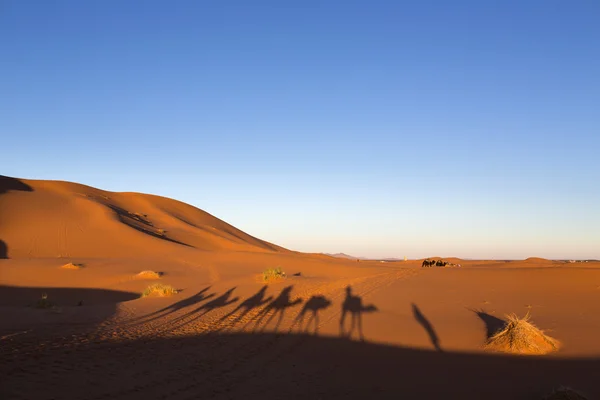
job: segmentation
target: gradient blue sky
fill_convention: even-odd
[[[163,195],[191,203],[256,236],[296,250],[315,252],[339,252],[375,257],[458,256],[476,258],[600,258],[600,1],[143,1],[58,1],[0,0],[0,173],[16,177],[75,181],[113,191],[136,191]]]

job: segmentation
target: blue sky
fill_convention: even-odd
[[[11,176],[75,181],[109,190],[154,193],[189,202],[256,236],[293,249],[312,252],[341,252],[370,257],[458,256],[476,258],[600,258],[600,23],[600,3],[593,1],[301,1],[50,1],[2,0],[0,8],[0,173]]]

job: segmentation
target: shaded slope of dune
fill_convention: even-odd
[[[256,238],[199,209],[178,201],[158,196],[135,193],[119,193],[105,191],[79,184],[60,181],[22,180],[2,176],[0,184],[0,238],[13,258],[28,257],[133,257],[171,254],[175,251],[192,251],[196,250],[213,251],[222,250],[260,252],[286,252],[287,250]]]

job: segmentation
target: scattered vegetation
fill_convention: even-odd
[[[167,232],[165,229],[157,229],[156,234],[162,237],[165,237]]]
[[[43,309],[49,309],[55,307],[55,304],[49,300],[48,301],[48,297],[47,293],[42,293],[41,297],[37,302],[35,305],[36,308]]]
[[[489,338],[485,348],[491,350],[510,353],[525,354],[546,354],[550,352],[558,350],[559,345],[558,341],[544,334],[544,332],[531,323],[529,313],[524,318],[520,318],[515,314],[507,315],[507,322],[503,329]]]
[[[266,270],[262,273],[263,281],[266,282],[272,282],[281,280],[286,278],[286,273],[280,268],[282,267],[279,267],[275,268],[270,268]]]
[[[140,279],[160,279],[164,273],[160,272],[156,272],[151,270],[146,270],[137,274],[136,277]]]
[[[78,270],[84,267],[84,264],[78,263],[67,263],[60,268],[65,269],[67,269]]]
[[[170,296],[179,292],[176,289],[169,285],[157,283],[147,287],[142,294],[142,297],[154,296],[163,297]]]
[[[544,400],[586,400],[589,399],[580,393],[573,390],[567,387],[560,387],[552,392],[552,393],[544,398]]]

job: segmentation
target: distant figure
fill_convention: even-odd
[[[260,325],[260,324],[267,314],[273,312],[261,329],[264,330],[275,317],[275,316],[280,315],[275,327],[276,332],[281,323],[285,314],[285,310],[302,302],[302,299],[297,299],[291,302],[291,293],[293,286],[289,286],[284,288],[277,298],[270,302],[261,312],[255,324],[254,329],[255,331]]]
[[[362,306],[362,297],[353,295],[351,286],[346,286],[346,296],[342,306],[342,313],[340,321],[340,336],[350,338],[355,329],[357,329],[360,339],[364,341],[364,336],[362,326],[362,312],[373,312],[378,310],[374,305]],[[345,320],[347,313],[351,313],[351,325],[348,332],[345,331]]]
[[[421,324],[428,334],[431,341],[436,350],[441,352],[442,350],[439,344],[439,339],[432,325],[427,319],[421,312],[417,306],[413,302],[412,307],[414,318]]]
[[[314,333],[317,334],[318,333],[319,321],[318,312],[329,307],[332,303],[325,296],[319,295],[315,295],[310,298],[306,303],[294,321],[290,330],[290,332],[297,323],[299,326],[299,330],[302,331],[302,327],[306,315],[310,310],[311,316],[309,317],[305,327],[305,332],[308,332],[311,322],[315,321],[314,322]]]

